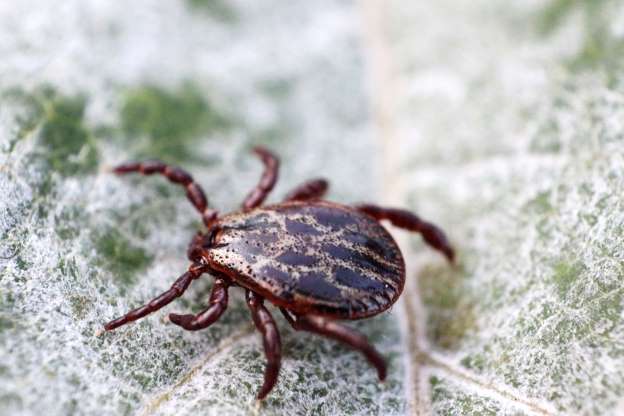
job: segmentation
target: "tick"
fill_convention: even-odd
[[[203,274],[210,274],[214,280],[207,308],[196,315],[169,314],[169,319],[174,324],[191,331],[207,328],[219,319],[227,308],[229,287],[242,287],[246,292],[246,300],[255,326],[262,336],[267,363],[264,375],[264,382],[257,396],[259,400],[264,399],[276,384],[281,363],[281,340],[275,321],[265,304],[266,300],[280,310],[290,325],[296,330],[312,332],[346,344],[363,354],[376,370],[381,381],[386,378],[386,364],[380,353],[357,331],[341,324],[339,320],[355,320],[374,316],[390,308],[400,296],[405,283],[405,263],[399,247],[379,221],[386,220],[398,227],[420,233],[427,243],[453,261],[454,253],[444,233],[436,226],[405,210],[368,204],[349,206],[323,200],[329,184],[323,179],[309,180],[291,191],[281,203],[261,206],[277,181],[279,159],[268,150],[258,147],[253,150],[264,162],[265,170],[258,184],[246,197],[239,212],[222,215],[209,207],[203,190],[186,171],[157,161],[133,162],[120,165],[113,170],[116,174],[139,173],[146,175],[159,174],[186,189],[187,197],[201,216],[206,228],[192,239],[187,252],[191,265],[168,290],[146,304],[106,324],[103,329],[110,331],[158,310],[182,295],[192,282]]]

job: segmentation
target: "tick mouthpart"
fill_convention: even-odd
[[[216,226],[212,225],[214,226],[209,227],[205,235],[204,236],[201,246],[206,249],[215,247],[215,242],[216,236],[218,233],[223,228]]]
[[[207,208],[202,214],[202,220],[205,225],[209,228],[212,227],[215,222],[218,218],[218,211],[213,209]]]

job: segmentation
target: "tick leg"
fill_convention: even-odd
[[[187,258],[193,262],[199,262],[203,253],[204,234],[198,231],[189,244],[187,250]]]
[[[302,330],[318,334],[338,341],[348,345],[362,353],[367,359],[377,370],[379,379],[382,381],[386,379],[386,366],[385,361],[381,355],[368,341],[365,336],[355,330],[323,317],[307,315],[293,317],[287,310],[280,309],[293,328],[297,330]]]
[[[454,262],[455,253],[443,231],[435,225],[425,221],[409,211],[401,209],[380,207],[375,205],[363,204],[355,207],[356,209],[369,215],[378,220],[388,220],[394,225],[400,228],[420,233],[427,244],[444,254],[450,262]]]
[[[246,296],[248,305],[250,309],[255,326],[262,333],[265,353],[267,360],[267,364],[264,375],[264,382],[257,396],[258,400],[263,400],[273,388],[276,383],[281,364],[281,341],[277,326],[272,316],[263,304],[263,299],[258,295],[248,290]]]
[[[170,314],[169,318],[171,322],[187,330],[193,331],[206,328],[218,320],[227,307],[228,301],[228,281],[217,277],[213,285],[209,301],[209,307],[196,315],[191,314],[187,315]]]
[[[325,179],[319,178],[310,180],[300,185],[287,194],[284,201],[301,201],[314,199],[318,199],[322,198],[325,194],[329,185]]]
[[[110,331],[126,324],[132,322],[160,309],[168,304],[176,298],[182,295],[189,286],[192,280],[196,279],[203,273],[207,271],[206,266],[196,264],[191,266],[188,271],[179,277],[169,290],[166,291],[143,306],[129,312],[125,315],[107,323],[104,327],[105,331]]]
[[[195,182],[192,176],[184,170],[180,168],[168,165],[160,161],[145,161],[143,162],[131,162],[125,163],[114,168],[113,171],[119,175],[136,172],[146,175],[159,174],[164,176],[171,182],[185,187],[186,191],[187,197],[196,209],[202,216],[203,222],[207,225],[216,218],[216,211],[209,209],[205,194],[201,186]]]
[[[265,166],[264,172],[258,184],[248,195],[245,199],[242,206],[245,211],[248,211],[262,204],[262,203],[273,188],[277,180],[279,165],[279,160],[273,153],[262,147],[255,147],[253,152],[260,157]]]

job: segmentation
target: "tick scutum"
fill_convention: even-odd
[[[215,237],[215,248],[207,249],[206,258],[212,266],[235,278],[237,283],[265,297],[275,304],[297,313],[309,313],[347,319],[357,319],[375,315],[389,308],[400,295],[404,284],[404,262],[398,246],[388,232],[374,219],[349,207],[324,201],[301,202],[293,201],[224,216],[219,221],[220,230]]]

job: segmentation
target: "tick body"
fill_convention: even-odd
[[[258,294],[275,305],[297,314],[312,314],[342,319],[356,319],[376,315],[391,306],[401,293],[404,282],[404,262],[399,249],[389,233],[373,218],[352,208],[324,201],[292,201],[227,216],[218,222],[213,248],[208,252],[207,260],[216,269],[227,275],[234,275],[240,285]]]
[[[187,272],[178,278],[170,289],[148,303],[105,325],[105,330],[109,331],[141,318],[163,307],[181,295],[193,281],[203,274],[213,275],[214,282],[207,308],[196,315],[169,314],[170,321],[187,330],[205,329],[220,318],[227,306],[229,287],[243,287],[255,326],[262,335],[267,363],[263,385],[258,394],[258,399],[264,399],[277,382],[281,360],[281,340],[275,321],[265,304],[265,300],[278,308],[294,329],[312,332],[339,341],[361,352],[376,369],[381,381],[386,377],[386,366],[383,358],[364,336],[338,322],[372,317],[388,309],[400,297],[405,281],[405,267],[400,248],[379,221],[386,220],[401,228],[420,233],[428,244],[453,261],[454,253],[443,231],[406,210],[367,205],[348,206],[322,200],[327,188],[327,181],[320,179],[308,181],[290,192],[282,203],[262,207],[263,201],[275,185],[278,173],[278,159],[266,149],[256,147],[255,152],[265,164],[265,171],[259,183],[246,198],[239,212],[223,215],[209,208],[204,192],[187,172],[156,161],[123,164],[114,170],[119,174],[136,172],[148,175],[159,174],[186,188],[188,198],[202,216],[207,231],[197,233],[189,245],[188,256],[192,263]]]

